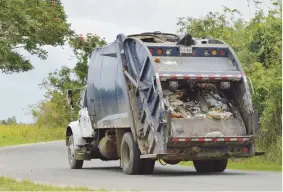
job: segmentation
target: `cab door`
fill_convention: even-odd
[[[81,108],[79,112],[79,121],[82,137],[91,137],[93,133],[93,130],[91,125],[91,121],[88,113],[87,106],[87,91],[85,90],[83,90],[81,94],[81,99],[80,97],[79,105]]]

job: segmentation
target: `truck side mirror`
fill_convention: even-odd
[[[74,108],[73,97],[73,91],[70,89],[68,89],[67,92],[67,104],[71,106],[72,110]]]

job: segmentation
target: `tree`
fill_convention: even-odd
[[[74,71],[77,77],[78,77],[81,84],[84,85],[86,84],[87,73],[88,67],[88,61],[90,57],[93,50],[97,47],[98,47],[102,46],[106,44],[105,38],[101,39],[97,34],[94,35],[90,33],[89,33],[84,37],[81,35],[75,35],[70,38],[69,44],[73,47],[73,51],[78,61],[74,69]]]
[[[72,114],[70,114],[70,106],[67,106],[66,95],[66,89],[76,89],[84,87],[86,85],[86,81],[88,69],[88,61],[92,52],[95,48],[106,44],[105,40],[100,38],[98,35],[94,35],[89,33],[84,37],[81,35],[74,35],[69,39],[69,43],[72,48],[75,55],[77,59],[77,63],[73,69],[65,66],[61,68],[61,69],[49,74],[47,78],[42,81],[41,87],[46,90],[45,100],[31,107],[32,107],[32,113],[38,125],[48,127],[52,126],[58,127],[65,126],[73,119]],[[74,100],[77,101],[79,100],[80,92],[76,91],[74,96]],[[75,106],[73,114],[76,115],[79,109],[78,106]],[[74,78],[70,78],[73,73]]]
[[[73,30],[70,30],[70,26],[66,21],[66,16],[62,5],[59,0],[0,0],[0,5],[1,9],[0,14],[0,70],[5,73],[22,72],[28,71],[34,68],[29,60],[19,53],[18,49],[22,48],[30,53],[30,54],[35,55],[42,59],[47,59],[47,52],[42,47],[46,45],[55,46],[63,46],[68,36],[73,34]]]
[[[16,118],[17,117],[14,116],[10,117],[5,120],[0,120],[0,126],[1,124],[4,125],[9,125],[16,124],[17,123]]]

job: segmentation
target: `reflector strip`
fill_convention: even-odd
[[[160,80],[159,75],[160,74],[156,73],[156,80],[157,84],[161,84]]]
[[[227,74],[225,75],[221,75],[217,74],[215,75],[197,74],[199,75],[191,74],[159,74],[160,78],[161,81],[172,80],[182,79],[195,80],[195,79],[198,80],[232,80],[237,81],[241,80],[242,76],[243,75],[231,75]]]
[[[222,138],[224,137],[220,138],[172,138],[171,141],[174,142],[235,142],[235,141],[239,142],[246,141],[250,140],[250,138],[244,137],[232,137],[234,138],[226,137]]]

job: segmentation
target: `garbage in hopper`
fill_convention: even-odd
[[[212,118],[220,120],[221,119],[226,119],[233,118],[233,114],[229,110],[226,99],[220,96],[220,92],[214,84],[210,83],[200,83],[186,89],[179,90],[173,89],[169,90],[164,90],[164,100],[165,104],[169,109],[171,113],[171,118]]]

